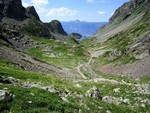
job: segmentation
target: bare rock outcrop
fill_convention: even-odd
[[[101,94],[99,90],[95,85],[94,87],[88,90],[85,95],[87,97],[95,98],[96,99],[100,99],[101,101],[102,97]]]
[[[0,7],[1,5],[0,9],[0,13],[1,17],[7,17],[12,18],[17,20],[21,20],[25,19],[26,15],[25,17],[25,9],[22,5],[22,4],[21,0],[0,0]]]
[[[30,6],[26,8],[26,14],[29,16],[33,17],[38,20],[40,20],[39,16],[36,11],[34,7],[35,6]]]
[[[146,1],[144,0],[130,0],[130,1],[125,3],[119,8],[118,8],[110,19],[110,21],[109,19],[110,23],[114,22],[115,21],[123,21],[124,20],[131,15],[134,10],[142,3]]]
[[[67,34],[64,30],[61,24],[58,20],[53,20],[49,23],[45,23],[45,24],[53,33],[60,34],[67,36]]]
[[[0,90],[0,101],[9,102],[13,101],[13,94],[12,94],[9,92],[5,90]]]
[[[83,36],[81,34],[77,33],[72,33],[68,36],[75,39],[79,39]]]

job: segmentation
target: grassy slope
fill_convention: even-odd
[[[69,100],[69,103],[63,102],[60,97],[57,93],[51,93],[47,91],[41,89],[35,88],[24,88],[19,85],[14,86],[12,85],[6,84],[2,84],[0,85],[0,89],[6,89],[10,92],[14,94],[15,96],[12,102],[7,102],[7,103],[0,101],[0,110],[2,113],[6,113],[11,110],[14,113],[25,113],[23,112],[30,113],[38,113],[42,112],[46,113],[50,112],[61,113],[65,112],[66,113],[71,113],[75,111],[81,109],[79,110],[83,113],[88,113],[95,112],[93,113],[101,112],[105,112],[108,110],[112,111],[114,113],[118,112],[124,113],[128,112],[130,113],[137,112],[141,112],[145,113],[150,111],[150,105],[146,103],[146,107],[144,108],[136,106],[135,103],[139,104],[139,105],[143,102],[134,100],[136,96],[142,98],[142,100],[150,98],[150,95],[144,94],[140,94],[132,93],[137,90],[137,87],[133,85],[119,84],[114,84],[107,82],[97,82],[97,83],[90,81],[92,82],[81,82],[75,83],[63,80],[50,76],[33,72],[26,71],[18,68],[16,65],[11,63],[7,61],[0,61],[0,76],[11,77],[17,78],[22,82],[20,83],[28,82],[37,83],[41,82],[44,86],[51,86],[58,90],[62,92],[64,92],[67,90],[74,93],[66,98]],[[93,87],[94,86],[95,86],[101,91],[101,95],[104,96],[109,96],[126,98],[130,99],[130,101],[131,105],[128,105],[123,103],[119,105],[116,104],[106,103],[100,100],[91,98],[85,96],[86,91]],[[110,78],[108,79],[120,81],[123,80],[127,82],[127,83],[140,84],[144,84],[149,83],[150,78],[149,77],[140,79],[139,81],[136,81],[126,77],[112,76],[103,74],[105,78]],[[121,88],[120,92],[116,93],[112,91],[116,88]],[[81,88],[76,87],[75,88],[76,84],[80,84]],[[77,95],[83,95],[83,98],[81,98]],[[30,104],[29,101],[33,101]],[[35,95],[31,95],[31,94],[31,93]]]
[[[37,41],[42,42],[43,46],[43,47],[39,45],[38,47],[29,49],[27,52],[28,54],[32,55],[38,59],[54,65],[56,65],[60,67],[72,68],[77,66],[78,64],[78,62],[86,61],[87,60],[86,55],[87,54],[83,47],[72,39],[68,40],[68,42],[67,43],[62,41],[54,40],[43,39],[38,37],[33,37],[33,39]]]
[[[138,59],[135,58],[135,54],[132,53],[128,50],[130,50],[130,46],[138,40],[138,37],[141,37],[143,34],[148,35],[150,31],[150,14],[149,12],[145,12],[145,13],[142,18],[142,19],[137,22],[126,29],[127,30],[122,31],[115,35],[111,37],[110,37],[105,41],[101,41],[93,39],[87,39],[83,41],[83,45],[85,45],[89,50],[94,51],[106,50],[106,51],[103,55],[99,57],[94,59],[95,61],[93,65],[95,64],[100,65],[99,62],[104,64],[115,63],[124,64],[128,63],[133,62]],[[140,13],[142,9],[144,4],[143,4],[139,6],[130,17],[131,19],[135,17]],[[145,7],[145,10],[147,10],[146,8],[150,5],[146,4],[148,5],[143,7]],[[108,25],[109,27],[107,28],[112,28],[114,27]],[[104,29],[100,30],[103,31],[103,30]],[[121,53],[120,55],[118,54]]]

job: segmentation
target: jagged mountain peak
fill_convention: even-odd
[[[34,6],[28,6],[26,9],[26,14],[29,16],[33,16],[35,19],[40,20],[40,18],[35,9]]]

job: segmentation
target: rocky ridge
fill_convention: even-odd
[[[112,23],[116,21],[119,21],[120,22],[124,20],[130,16],[138,6],[146,1],[147,0],[130,0],[130,2],[127,2],[123,4],[120,8],[118,8],[109,20],[110,23]],[[121,18],[118,18],[119,17]]]
[[[22,4],[21,0],[2,0],[0,2],[1,9],[0,10],[0,21],[3,21],[1,22],[2,24],[0,25],[4,27],[2,28],[7,28],[5,29],[9,28],[12,29],[11,26],[13,26],[13,31],[14,30],[18,30],[16,31],[23,33],[21,34],[25,34],[37,36],[44,37],[52,39],[57,39],[61,40],[61,39],[59,35],[60,34],[64,35],[62,39],[63,40],[68,37],[64,37],[67,35],[63,29],[60,23],[55,25],[51,25],[49,28],[42,22],[41,22],[39,17],[34,7],[35,6],[28,7],[25,9],[22,5]],[[54,32],[54,29],[63,32],[58,32],[57,35],[56,35],[51,32]],[[20,29],[15,29],[15,26],[19,28]],[[3,24],[4,24],[6,25],[3,26]],[[7,27],[6,27],[7,24]],[[58,37],[60,38],[57,38]]]
[[[26,14],[29,16],[33,16],[36,20],[40,20],[39,16],[36,11],[34,7],[35,6],[30,6],[26,8]]]
[[[25,13],[25,9],[26,8],[22,7],[22,3],[21,0],[0,0],[0,5],[1,7],[0,12],[0,16],[3,17],[7,17],[12,18],[18,20],[24,20],[26,17]]]
[[[64,30],[61,24],[58,20],[53,20],[49,23],[45,23],[46,26],[49,27],[49,28],[53,33],[60,34],[67,36],[67,34]]]

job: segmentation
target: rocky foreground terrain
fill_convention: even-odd
[[[23,8],[21,0],[0,0],[0,112],[5,113],[11,112],[12,113],[119,113],[150,113],[150,73],[149,69],[150,65],[150,14],[149,10],[150,4],[149,0],[132,0],[126,3],[118,9],[110,19],[109,24],[100,29],[93,37],[82,41],[78,41],[75,39],[80,37],[80,34],[73,33],[69,35],[64,31],[59,21],[55,20],[49,23],[43,23],[40,19],[34,7],[32,6],[27,8]]]

